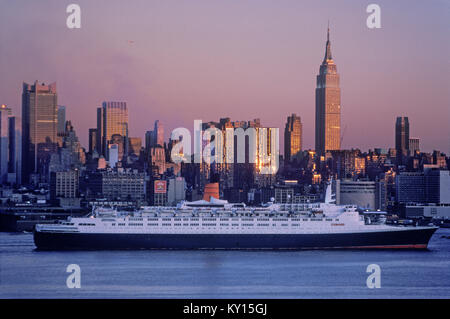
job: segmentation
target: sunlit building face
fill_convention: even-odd
[[[285,129],[285,157],[287,161],[293,161],[294,159],[299,157],[302,147],[302,127],[301,118],[295,114],[288,117]]]
[[[339,81],[339,75],[337,72],[337,68],[332,58],[331,51],[331,46],[329,38],[329,29],[326,46],[326,50],[324,59],[320,67],[319,75],[317,76],[316,99],[316,126],[315,147],[317,154],[323,154],[327,151],[340,149],[341,135],[340,137],[341,117],[340,90]]]

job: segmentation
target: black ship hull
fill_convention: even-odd
[[[304,234],[152,234],[86,233],[42,232],[34,231],[34,242],[38,249],[43,250],[106,250],[129,249],[275,249],[394,249],[426,249],[430,239],[437,227],[420,228],[409,227],[401,230],[392,230],[348,233]]]

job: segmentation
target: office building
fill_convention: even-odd
[[[410,137],[409,140],[409,148],[411,155],[414,155],[416,152],[420,152],[420,139],[418,138]]]
[[[50,195],[53,200],[60,197],[65,198],[77,198],[79,189],[79,170],[69,170],[67,171],[60,171],[51,173],[50,184]]]
[[[149,153],[149,158],[148,156],[149,162],[149,166],[160,174],[164,174],[166,170],[166,157],[164,148],[158,145],[159,146],[152,147],[150,148]]]
[[[396,175],[395,179],[396,197],[396,202],[401,203],[423,203],[427,202],[425,191],[425,177],[423,172],[401,172],[400,174]]]
[[[90,128],[89,131],[89,142],[88,140],[89,146],[89,153],[92,155],[96,150],[98,155],[97,142],[97,128]]]
[[[448,168],[445,154],[444,154],[439,151],[435,150],[432,155],[433,160],[433,164],[442,169],[446,169]]]
[[[285,160],[289,162],[295,160],[299,160],[300,155],[302,148],[302,127],[301,118],[295,114],[293,114],[287,118],[287,122],[285,128],[284,136],[285,150]]]
[[[8,183],[20,185],[22,184],[22,133],[21,124],[22,126],[21,118],[12,115],[9,119],[9,147],[8,170]]]
[[[131,137],[128,139],[129,143],[128,149],[129,151],[129,155],[134,155],[138,157],[139,157],[142,146],[142,139],[138,137]]]
[[[154,140],[155,146],[157,145],[164,146],[164,128],[162,123],[158,120],[156,120],[154,126]]]
[[[445,204],[450,204],[450,170],[445,170],[430,168],[431,169],[424,168],[425,184],[425,190],[426,200],[428,203]]]
[[[164,128],[162,123],[158,120],[156,120],[154,124],[154,130],[150,131],[147,131],[145,135],[145,147],[147,151],[151,149],[150,148],[158,146],[164,147]]]
[[[326,151],[335,150],[339,150],[341,139],[340,133],[341,129],[341,104],[339,80],[339,75],[337,72],[337,67],[332,58],[329,27],[328,29],[325,56],[320,67],[319,75],[317,75],[317,82],[315,94],[316,98],[315,141],[315,149],[319,156],[323,156]]]
[[[153,148],[153,131],[146,131],[145,136],[145,148],[147,152],[149,151],[152,146]]]
[[[446,170],[441,170],[434,168],[425,168],[423,172],[402,172],[396,176],[395,180],[396,194],[396,201],[399,203],[425,203],[450,204],[450,171]]]
[[[395,127],[395,143],[396,155],[398,164],[405,164],[404,157],[408,155],[410,138],[409,140],[409,122],[408,117],[397,117]]]
[[[343,179],[341,180],[336,180],[336,204],[341,205],[351,204],[356,205],[361,208],[374,210],[375,209],[380,209],[380,202],[377,202],[377,198],[379,197],[377,183],[373,181],[356,181]]]
[[[400,213],[403,218],[428,218],[444,220],[450,220],[450,205],[434,204],[430,204],[424,205],[416,204],[414,205],[405,205],[400,207]]]
[[[59,147],[62,147],[64,135],[65,135],[66,121],[66,107],[64,106],[58,106],[57,109],[57,143]]]
[[[124,157],[125,153],[124,154],[125,146],[125,141],[124,137],[118,134],[114,134],[111,138],[108,143],[108,150],[110,145],[117,145],[118,155],[118,161],[122,161]],[[109,157],[109,152],[108,155]]]
[[[184,177],[176,177],[168,180],[167,202],[169,206],[175,206],[180,202],[186,199],[185,188],[186,190],[186,183]]]
[[[23,168],[22,177],[25,182],[29,181],[30,174],[39,173],[44,179],[48,171],[48,164],[51,154],[55,153],[57,149],[57,101],[56,82],[49,85],[41,84],[36,81],[31,85],[23,82],[22,105],[22,128],[23,132],[22,137],[22,162]]]
[[[0,108],[0,184],[6,182],[8,178],[8,174],[9,150],[9,119],[12,114],[11,109],[5,105],[1,105]]]
[[[365,169],[366,171],[365,162],[365,158],[358,149],[353,149],[351,150],[341,150],[331,151],[327,153],[331,155],[332,164],[331,164],[332,172],[336,174],[338,179],[352,178],[365,175]]]
[[[96,143],[96,149],[99,155],[101,155],[106,156],[105,151],[103,147],[103,122],[104,124],[103,115],[103,109],[104,108],[101,107],[97,108],[97,115],[96,113],[97,119],[97,124]]]
[[[112,139],[113,135],[120,135],[124,137],[128,137],[128,111],[126,102],[103,102],[102,107],[97,109],[97,126],[98,142],[101,143],[101,155],[107,155],[108,145]]]
[[[109,169],[88,173],[88,178],[87,191],[89,198],[104,198],[110,201],[116,200],[123,201],[132,201],[139,204],[145,201],[146,188],[145,183],[145,173],[139,171],[135,169],[114,168],[114,169],[109,168]]]
[[[109,160],[108,162],[110,167],[112,168],[116,167],[117,163],[119,160],[119,145],[117,144],[109,144],[108,147],[108,156]]]
[[[65,131],[66,113],[66,107],[64,106],[58,106],[57,109],[57,133],[62,133]]]

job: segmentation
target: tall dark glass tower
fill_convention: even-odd
[[[299,158],[300,153],[302,148],[302,127],[301,118],[295,114],[293,114],[287,118],[284,135],[285,141],[285,157],[286,161],[292,161]]]
[[[402,157],[406,155],[407,155],[409,148],[409,122],[408,117],[397,117],[395,127],[395,147],[397,155],[397,159],[399,160],[399,163],[402,163]]]
[[[31,85],[23,82],[22,105],[22,128],[23,132],[22,137],[22,162],[23,168],[22,175],[23,181],[28,182],[30,174],[35,173],[40,174],[42,178],[45,178],[48,171],[48,165],[51,154],[56,152],[57,148],[57,103],[56,82],[49,85],[41,84],[36,81]]]
[[[330,29],[328,29],[325,56],[320,67],[319,75],[317,75],[316,94],[315,148],[318,155],[322,155],[329,150],[340,150],[340,145],[341,110],[340,99],[339,75],[337,72],[337,68],[332,58],[330,39]]]
[[[110,142],[113,135],[117,134],[127,138],[128,136],[128,113],[127,106],[126,102],[120,102],[106,101],[102,103],[102,107],[97,108],[97,150],[101,149],[100,150],[99,154],[103,155],[107,157],[108,150],[108,146]]]

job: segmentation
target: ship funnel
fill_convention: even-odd
[[[332,184],[333,180],[331,178],[330,182],[328,182],[325,195],[325,204],[330,204],[335,203],[334,193],[333,195],[332,193]]]

